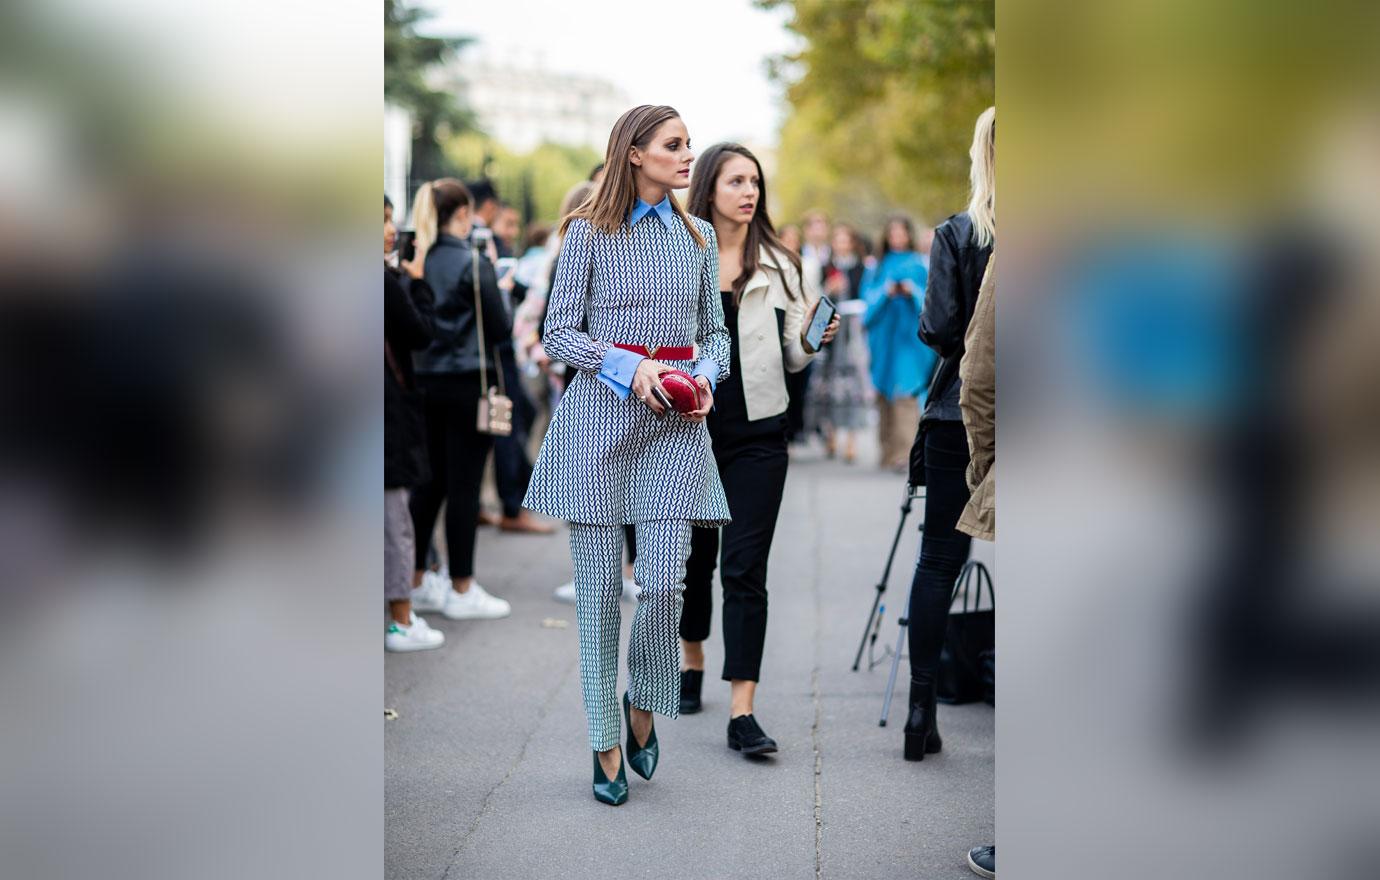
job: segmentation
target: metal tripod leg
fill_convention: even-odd
[[[917,495],[916,488],[907,482],[905,489],[905,494],[901,507],[901,515],[882,576],[875,588],[874,601],[861,637],[852,671],[858,671],[863,652],[869,641],[869,631],[874,645],[880,628],[881,619],[879,609],[884,613],[884,607],[880,603],[883,594],[886,590],[895,554],[907,519],[912,509],[913,503]]]
[[[898,675],[898,670],[901,659],[902,647],[906,638],[909,624],[909,616],[910,600],[908,596],[903,614],[898,620],[899,627],[896,648],[892,658],[892,662],[888,678],[879,726],[885,727],[888,719],[890,706],[893,698],[894,685]]]

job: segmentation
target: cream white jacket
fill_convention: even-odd
[[[739,303],[738,330],[742,382],[749,421],[785,413],[788,402],[784,373],[802,371],[814,357],[802,344],[806,315],[820,296],[812,273],[807,271],[803,289],[800,275],[785,257],[762,247],[759,253],[759,266],[745,288]],[[778,325],[776,313],[779,308],[784,314],[784,325]],[[787,293],[787,286],[798,295],[793,297]],[[779,343],[777,339],[778,326],[782,328]]]

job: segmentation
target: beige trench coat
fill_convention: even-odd
[[[965,353],[961,361],[959,374],[961,380],[959,404],[968,440],[971,461],[965,477],[972,495],[957,524],[957,529],[977,538],[994,541],[995,531],[995,400],[996,396],[995,353],[995,252],[989,260],[965,337]]]

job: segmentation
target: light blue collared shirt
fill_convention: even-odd
[[[654,211],[656,215],[667,228],[671,228],[673,222],[677,219],[668,195],[654,206],[647,203],[639,197],[636,202],[629,216],[628,223],[629,229],[633,226],[648,213]]]
[[[601,382],[612,389],[622,399],[626,399],[631,392],[632,381],[638,366],[645,357],[635,352],[612,346],[605,355],[600,372],[597,377]],[[716,380],[719,368],[712,359],[702,358],[693,371],[692,375],[697,377],[702,375],[708,380],[712,393],[716,388]]]
[[[625,400],[629,396],[636,369],[644,357],[634,352],[612,346],[605,355],[598,379]],[[654,206],[638,198],[628,218],[629,229],[649,213],[653,213],[668,229],[678,220],[668,195]],[[712,360],[706,358],[700,361],[693,372],[694,376],[705,376],[714,391],[719,368]]]

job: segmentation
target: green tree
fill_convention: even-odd
[[[466,177],[486,176],[492,180],[500,196],[523,212],[524,220],[555,224],[563,195],[575,184],[586,180],[591,169],[604,157],[589,147],[544,143],[526,153],[516,153],[480,133],[472,132],[447,139],[445,146],[446,159]]]
[[[931,224],[963,208],[967,200],[968,150],[976,117],[995,100],[995,17],[994,0],[755,0],[760,8],[789,7],[793,14],[788,26],[807,43],[799,53],[773,61],[775,77],[786,83],[790,113],[782,129],[777,163],[782,170],[776,189],[779,216],[794,219],[810,208],[822,208],[835,217],[857,223],[876,236],[884,217],[899,208]]]
[[[433,16],[428,11],[408,7],[398,0],[384,0],[385,22],[384,38],[385,100],[413,111],[414,123],[412,166],[414,179],[431,179],[456,173],[448,164],[440,142],[454,135],[472,130],[477,126],[471,112],[457,105],[451,93],[433,89],[427,83],[426,74],[429,69],[448,60],[455,51],[472,42],[472,38],[421,36],[416,31],[417,25]]]

